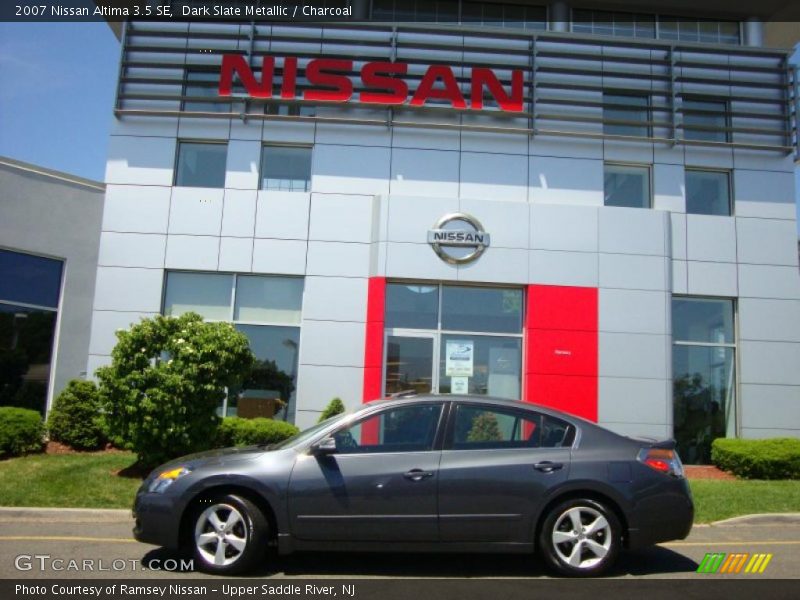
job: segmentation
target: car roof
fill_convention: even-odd
[[[566,420],[594,426],[597,425],[583,418],[548,407],[533,403],[491,396],[479,395],[439,394],[418,394],[411,392],[401,392],[392,396],[368,402],[363,406],[373,406],[395,404],[401,404],[406,402],[445,401],[454,401],[485,405],[494,405],[526,410],[534,410]]]

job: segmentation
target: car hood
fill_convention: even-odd
[[[148,481],[160,473],[180,466],[184,466],[192,470],[206,466],[217,466],[240,461],[253,460],[273,451],[267,445],[255,446],[221,448],[185,455],[163,464],[153,470],[147,478]]]

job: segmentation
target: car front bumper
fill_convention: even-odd
[[[134,504],[133,515],[135,522],[133,533],[136,540],[145,543],[176,549],[180,546],[180,516],[181,512],[176,504],[176,499],[170,495],[140,490],[137,494]]]

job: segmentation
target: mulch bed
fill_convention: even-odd
[[[697,465],[685,465],[684,468],[687,479],[702,479],[725,480],[736,480],[736,478],[733,474],[721,470],[715,466]]]
[[[65,444],[54,441],[50,441],[46,443],[45,452],[47,454],[55,454],[59,455],[64,454],[80,454],[88,452],[95,452],[118,453],[125,452],[125,451],[114,447],[110,444],[106,444],[104,448],[100,450],[92,450],[88,451],[82,450],[77,450]]]

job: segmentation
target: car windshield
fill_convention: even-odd
[[[301,432],[279,443],[269,446],[269,449],[280,449],[300,444],[314,437],[317,433],[325,428],[350,416],[349,412],[337,415],[336,415]]]

